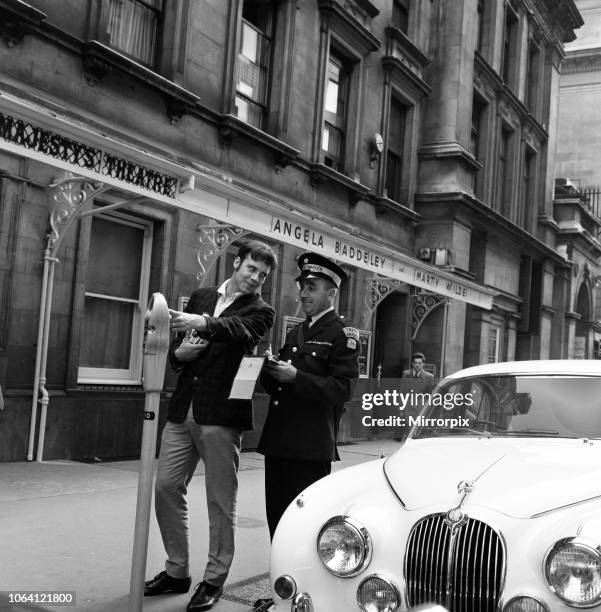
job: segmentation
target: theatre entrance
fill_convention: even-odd
[[[403,369],[408,367],[411,349],[410,329],[411,299],[407,286],[392,292],[379,304],[374,314],[375,320],[374,348],[372,373],[372,377],[393,378],[400,377]]]

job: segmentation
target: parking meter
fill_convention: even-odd
[[[156,445],[160,394],[163,387],[165,368],[170,339],[168,306],[162,293],[154,293],[149,302],[146,318],[143,363],[143,385],[145,392],[142,439],[133,549],[129,607],[130,612],[138,612],[142,610],[142,606],[147,554],[148,537]]]

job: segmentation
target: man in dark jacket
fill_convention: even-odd
[[[424,369],[425,355],[420,352],[415,352],[411,358],[411,369],[402,371],[402,378],[409,378],[413,379],[411,382],[419,386],[414,391],[425,392],[429,392],[434,388],[435,384],[433,375]]]
[[[345,325],[334,310],[333,304],[337,292],[346,275],[340,267],[323,256],[307,252],[299,257],[298,264],[301,271],[297,279],[301,304],[308,320],[289,331],[277,363],[271,363],[260,380],[271,397],[270,407],[257,452],[265,454],[265,486],[267,519],[271,538],[285,509],[304,488],[330,473],[332,461],[338,459],[336,444],[337,433],[345,402],[349,400],[351,379],[358,377],[359,334],[357,329]]]
[[[146,583],[145,595],[188,592],[191,583],[189,560],[188,515],[186,492],[200,458],[205,463],[205,477],[209,522],[209,557],[203,578],[187,608],[189,612],[210,609],[220,597],[233,558],[236,515],[237,479],[242,432],[253,428],[251,400],[228,400],[233,380],[243,356],[251,353],[259,340],[273,325],[275,310],[260,297],[259,291],[267,276],[277,263],[275,253],[267,244],[253,241],[241,247],[234,261],[232,277],[219,287],[198,289],[192,293],[184,312],[170,311],[172,330],[181,334],[171,346],[170,357],[172,365],[180,374],[168,409],[168,420],[163,431],[155,489],[155,510],[167,556],[165,570]]]

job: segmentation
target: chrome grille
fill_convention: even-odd
[[[445,606],[452,612],[496,612],[503,584],[505,571],[505,551],[500,537],[491,527],[480,521],[468,518],[466,522],[451,527],[446,524],[444,513],[426,517],[415,525],[410,535],[405,560],[405,573],[408,604],[414,606],[430,602]]]

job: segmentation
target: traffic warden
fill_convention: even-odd
[[[257,451],[265,456],[265,488],[267,521],[272,539],[279,520],[287,507],[303,489],[331,472],[331,461],[339,459],[336,447],[336,438],[345,403],[350,399],[351,379],[358,377],[358,360],[360,345],[358,330],[345,324],[334,310],[335,297],[346,275],[338,265],[321,255],[308,252],[301,255],[298,260],[300,275],[296,278],[302,309],[307,317],[306,321],[294,327],[287,335],[277,361],[268,362],[261,379],[263,387],[271,396],[270,406]]]

